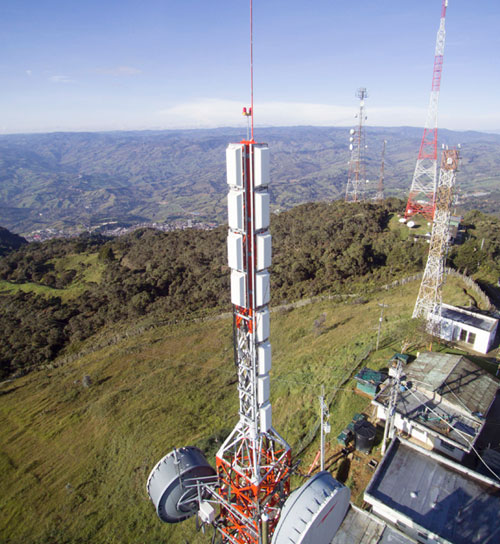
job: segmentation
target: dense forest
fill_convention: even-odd
[[[209,231],[189,230],[164,233],[146,228],[115,239],[85,235],[76,238],[24,244],[0,258],[0,324],[4,340],[0,346],[1,376],[25,372],[53,359],[66,350],[72,349],[104,327],[137,320],[147,315],[162,321],[177,321],[217,312],[229,310],[229,270],[226,264],[226,226]],[[379,205],[369,203],[349,204],[342,202],[305,204],[273,216],[271,226],[273,240],[272,305],[322,293],[344,293],[355,289],[358,293],[422,268],[428,247],[425,240],[401,236],[400,232],[389,227],[390,218],[403,206],[400,200],[390,199]],[[469,234],[466,242],[450,251],[450,263],[457,268],[466,269],[494,285],[500,273],[500,240],[499,219],[472,211],[465,219]]]

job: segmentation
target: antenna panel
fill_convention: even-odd
[[[242,144],[229,144],[226,150],[227,184],[233,187],[242,188],[243,186],[243,148]]]
[[[231,190],[228,194],[228,222],[231,229],[243,231],[244,229],[243,216],[243,192]]]
[[[260,272],[255,275],[256,281],[255,289],[256,305],[258,307],[266,305],[270,299],[270,276],[268,272],[264,271],[265,272]]]
[[[269,166],[270,163],[269,156],[270,158],[269,149],[267,146],[259,146],[255,145],[254,148],[254,187],[267,187],[269,183],[270,179]]]
[[[271,369],[271,359],[272,361],[271,352],[271,346],[269,342],[266,342],[258,346],[257,350],[258,362],[258,371],[260,375],[268,374]]]
[[[231,300],[232,304],[242,307],[246,307],[246,289],[245,285],[246,283],[246,273],[233,270],[231,272]]]
[[[270,391],[270,378],[268,374],[263,376],[258,376],[257,383],[258,401],[259,407],[269,401]]]
[[[256,241],[257,259],[256,264],[257,270],[262,270],[267,268],[271,266],[272,260],[272,238],[270,234],[257,234],[256,237]]]
[[[270,430],[272,426],[272,407],[270,402],[266,402],[265,404],[261,406],[259,410],[260,422],[260,431],[266,432]]]
[[[256,343],[264,342],[269,337],[270,333],[270,316],[269,311],[267,308],[256,312]]]
[[[228,264],[231,269],[242,271],[243,269],[243,235],[229,231],[227,240],[228,260]]]
[[[255,209],[255,230],[261,230],[269,228],[270,218],[270,198],[268,192],[256,192],[254,201]]]

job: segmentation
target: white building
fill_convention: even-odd
[[[442,304],[441,314],[442,324],[440,337],[445,340],[455,342],[464,347],[480,353],[485,354],[490,350],[495,339],[499,320],[479,313],[446,304]]]

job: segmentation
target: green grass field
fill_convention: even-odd
[[[221,441],[237,422],[236,372],[233,361],[231,319],[213,319],[202,322],[160,327],[130,337],[65,364],[47,368],[0,386],[0,541],[11,544],[42,543],[207,543],[211,537],[196,533],[193,519],[179,525],[163,525],[157,518],[145,490],[146,478],[155,463],[175,446],[197,445],[206,449],[210,462]],[[331,406],[332,441],[353,415],[368,408],[370,400],[354,395],[354,380],[343,381],[355,371],[359,357],[375,344],[381,301],[389,305],[385,312],[380,350],[373,353],[361,364],[380,369],[400,347],[412,325],[409,320],[418,289],[418,281],[373,295],[360,303],[322,300],[296,309],[273,311],[271,321],[271,342],[273,350],[272,393],[274,427],[296,448],[318,417],[318,397],[322,384],[328,397],[343,383]],[[303,454],[303,471],[307,469],[318,447],[317,439]],[[463,292],[448,282],[447,288],[459,304]],[[82,377],[90,375],[91,387],[83,387]],[[324,322],[319,328],[313,324],[324,313]],[[82,350],[91,345],[93,338],[82,344]],[[355,485],[352,475],[347,483]]]
[[[69,270],[75,270],[76,274],[74,279],[70,284],[63,288],[56,288],[31,282],[19,283],[14,283],[4,280],[0,280],[0,292],[16,293],[20,291],[32,293],[47,297],[60,297],[63,302],[73,299],[79,296],[93,283],[100,283],[106,266],[98,260],[98,253],[87,254],[83,253],[81,254],[75,254],[51,260],[49,263],[53,264],[55,273],[60,274]]]

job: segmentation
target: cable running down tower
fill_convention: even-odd
[[[441,16],[439,28],[437,33],[434,64],[430,99],[426,122],[417,160],[405,213],[405,219],[419,213],[432,222],[434,215],[438,165],[437,156],[438,105],[444,53],[445,43],[445,19],[448,0],[442,0]]]

